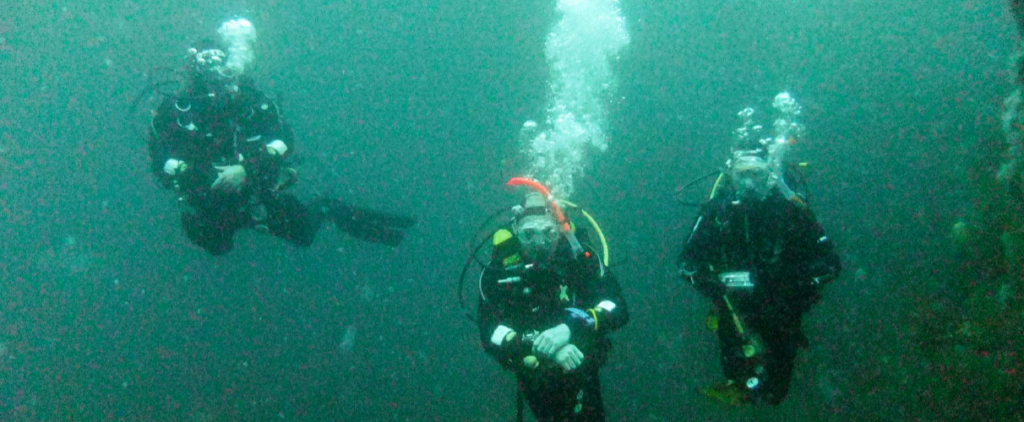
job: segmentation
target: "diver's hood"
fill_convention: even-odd
[[[741,155],[743,156],[738,156],[733,159],[730,165],[730,169],[735,172],[762,171],[768,171],[768,164],[766,160],[756,155]]]
[[[518,217],[519,218],[532,215],[550,215],[551,211],[546,199],[541,193],[531,192],[525,196],[522,207],[522,211]]]

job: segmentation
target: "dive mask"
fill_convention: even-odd
[[[763,200],[769,195],[774,184],[772,173],[767,163],[759,157],[753,156],[737,156],[730,164],[730,176],[739,197],[743,199]]]
[[[542,215],[531,216],[523,217],[517,228],[516,235],[521,245],[547,245],[557,240],[559,234],[559,230],[555,221],[550,216]]]

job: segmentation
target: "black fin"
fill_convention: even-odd
[[[339,229],[354,237],[365,241],[393,246],[399,245],[404,238],[405,233],[400,230],[413,226],[417,220],[413,217],[405,216],[353,206],[339,201],[333,201],[329,210],[329,215]]]

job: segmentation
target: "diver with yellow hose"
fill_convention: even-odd
[[[491,234],[491,257],[479,277],[477,319],[482,347],[505,368],[515,373],[518,381],[519,415],[521,421],[523,398],[527,402],[538,421],[604,421],[604,413],[598,370],[605,361],[610,347],[609,334],[627,323],[629,314],[617,280],[606,266],[607,245],[598,227],[589,214],[585,214],[602,241],[604,254],[600,254],[587,244],[587,240],[562,211],[562,205],[580,210],[569,203],[555,201],[542,185],[532,180],[515,178],[509,185],[523,185],[536,190],[527,194],[522,205],[514,208],[512,220]]]
[[[797,350],[808,343],[801,329],[802,316],[819,300],[822,287],[838,276],[842,266],[833,244],[809,209],[806,199],[788,188],[782,175],[783,163],[776,161],[764,144],[749,144],[733,149],[733,155],[699,212],[679,259],[680,276],[713,302],[714,308],[707,320],[708,328],[717,333],[720,346],[720,362],[727,381],[700,390],[705,395],[733,405],[755,402],[780,404],[787,395]]]

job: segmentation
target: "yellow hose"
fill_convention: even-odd
[[[710,195],[709,200],[714,198],[717,192],[717,190],[719,186],[725,175],[724,171],[717,178]]]
[[[730,301],[726,295],[724,295],[723,298],[726,305],[732,317],[738,333],[742,335],[746,332],[743,326]]]

